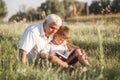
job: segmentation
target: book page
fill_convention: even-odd
[[[63,54],[62,54],[58,52],[55,53],[62,57],[66,59],[70,56],[69,55],[75,50],[70,50],[72,51],[68,51]]]
[[[56,52],[56,54],[66,59],[69,58],[64,55],[58,52]]]

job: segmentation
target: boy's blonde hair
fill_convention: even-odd
[[[66,26],[61,26],[57,32],[55,33],[65,39],[68,39],[70,36],[70,31],[68,27]]]

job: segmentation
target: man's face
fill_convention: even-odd
[[[53,24],[55,25],[50,25],[46,24],[46,27],[45,32],[47,36],[53,35],[58,31],[59,27],[60,26]]]

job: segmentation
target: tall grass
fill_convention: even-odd
[[[20,65],[19,62],[16,62],[17,51],[19,44],[20,39],[23,33],[23,32],[28,25],[33,24],[31,23],[12,23],[0,24],[0,80],[46,80],[119,80],[120,78],[120,59],[119,61],[120,57],[120,30],[119,23],[116,21],[115,23],[104,21],[100,21],[96,22],[90,22],[82,23],[84,22],[70,23],[64,23],[64,25],[66,25],[70,28],[71,32],[71,36],[69,40],[72,43],[86,50],[91,66],[85,73],[82,69],[83,68],[78,62],[75,66],[76,70],[74,71],[70,74],[65,70],[58,66],[54,67],[52,66],[51,62],[47,61],[40,63],[37,68],[33,69],[31,66],[27,65],[26,70],[26,72],[25,72],[21,70],[19,65]],[[20,70],[19,72],[18,69],[20,69]]]

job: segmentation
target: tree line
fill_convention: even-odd
[[[112,0],[114,1],[108,0],[102,0],[96,1],[98,0],[93,0],[91,4],[88,7],[88,4],[86,3],[74,0],[61,0],[63,1],[55,0],[46,0],[46,2],[42,3],[37,9],[31,8],[27,9],[29,10],[23,10],[25,9],[25,5],[23,5],[21,9],[16,14],[10,17],[12,18],[9,19],[10,23],[12,21],[16,21],[18,22],[22,20],[23,21],[35,21],[44,19],[46,15],[51,14],[49,13],[54,13],[59,15],[64,19],[66,19],[72,17],[83,15],[88,15],[95,14],[93,15],[103,14],[101,15],[110,14],[115,14],[120,12],[120,0]],[[0,0],[0,18],[6,15],[6,9],[5,5],[4,3],[3,5],[4,1]]]

